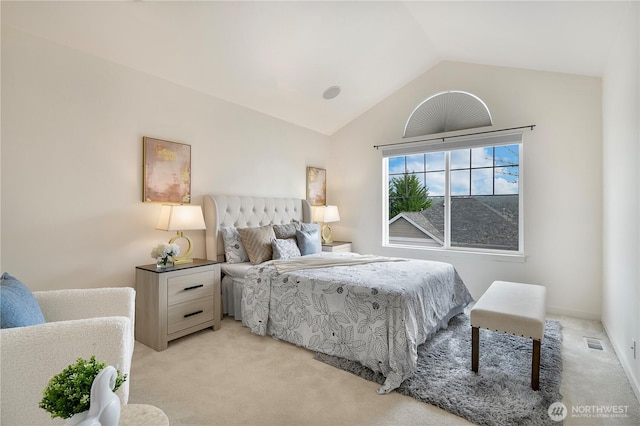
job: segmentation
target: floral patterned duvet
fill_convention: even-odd
[[[268,335],[312,350],[356,361],[384,375],[386,380],[377,393],[387,393],[396,388],[415,371],[418,346],[447,325],[450,318],[461,312],[472,299],[466,287],[452,265],[440,262],[406,259],[394,261],[367,261],[361,264],[315,267],[280,273],[272,260],[253,267],[247,273],[243,289],[242,306],[243,324],[259,335]],[[355,258],[360,255],[349,253],[321,253],[326,259],[348,256]]]

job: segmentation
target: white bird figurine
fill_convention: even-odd
[[[77,426],[118,426],[120,415],[120,399],[113,391],[116,381],[117,375],[117,371],[113,366],[108,366],[100,371],[94,380],[91,387],[90,404],[88,415],[84,420],[77,424]]]

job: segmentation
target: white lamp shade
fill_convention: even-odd
[[[322,220],[324,216],[324,212],[325,206],[313,206],[311,207],[312,211],[312,221],[315,222],[322,222]]]
[[[198,205],[162,205],[160,215],[156,229],[168,231],[202,230],[206,228],[201,207]]]
[[[323,222],[327,223],[330,222],[335,222],[340,221],[340,217],[339,212],[337,206],[335,206],[329,205],[325,207],[324,212],[324,218]]]
[[[327,223],[340,221],[340,217],[339,212],[337,206],[327,205],[329,206],[314,206],[313,221]]]

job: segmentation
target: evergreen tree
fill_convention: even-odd
[[[406,174],[401,177],[395,177],[391,180],[389,190],[389,218],[391,219],[401,212],[412,211],[421,211],[430,207],[433,201],[429,198],[428,188],[422,184],[416,175],[412,174]]]

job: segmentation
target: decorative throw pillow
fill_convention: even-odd
[[[285,239],[276,239],[272,240],[273,260],[282,259],[286,259],[296,257],[300,257],[301,255],[300,249],[298,247],[297,242],[295,238],[289,238]]]
[[[220,227],[220,232],[222,235],[226,261],[228,263],[240,263],[249,261],[249,257],[241,240],[240,235],[235,227]]]
[[[298,230],[295,223],[288,223],[290,224],[273,225],[274,232],[277,239],[284,239],[295,238],[296,234],[296,230]]]
[[[308,223],[297,221],[294,220],[294,225],[296,226],[296,230],[305,231],[321,230],[320,229],[320,225],[317,223]]]
[[[37,301],[29,289],[19,280],[5,272],[0,279],[0,328],[10,328],[27,326],[41,324],[46,322],[39,305]]]
[[[296,231],[296,239],[302,256],[319,253],[322,251],[322,248],[320,236],[320,231],[317,229],[310,231]]]
[[[275,237],[272,225],[266,225],[261,227],[247,228],[237,228],[243,244],[248,254],[250,262],[253,264],[258,264],[266,261],[272,259],[272,249],[271,242]]]

